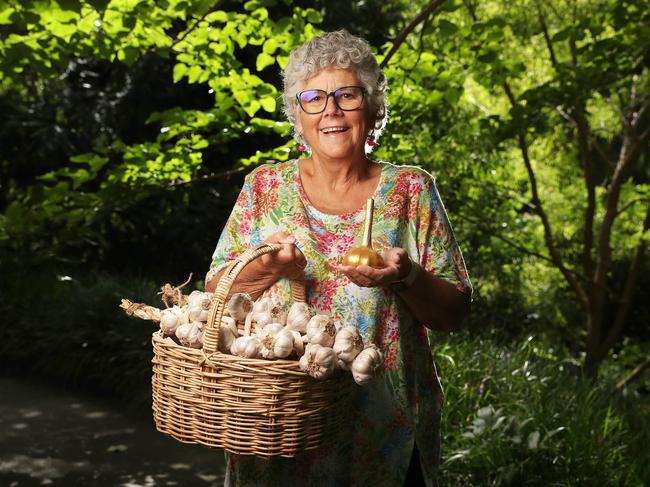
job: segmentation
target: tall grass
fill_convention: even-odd
[[[150,390],[151,333],[158,327],[149,322],[127,317],[119,307],[122,296],[133,300],[155,304],[160,301],[155,292],[161,285],[140,277],[118,278],[106,273],[79,280],[62,275],[43,275],[26,279],[15,278],[3,284],[3,295],[0,301],[0,311],[11,326],[0,327],[0,369],[6,373],[21,374],[113,396],[117,399],[127,399],[130,406],[143,412],[150,407]]]
[[[577,362],[534,337],[527,337],[519,343],[498,344],[497,340],[460,334],[443,340],[434,349],[446,396],[443,418],[443,459],[441,485],[448,486],[484,485],[489,486],[523,485],[556,486],[637,486],[650,485],[650,418],[647,397],[636,388],[625,396],[614,391],[616,367],[606,369],[597,382],[582,378]]]

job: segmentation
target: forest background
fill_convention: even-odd
[[[172,0],[0,1],[0,310],[5,318],[0,341],[2,372],[32,375],[110,394],[143,411],[149,407],[150,325],[127,318],[118,307],[121,297],[156,305],[162,283],[181,283],[192,273],[191,288],[200,288],[214,247],[246,173],[262,163],[300,157],[280,108],[281,71],[291,49],[320,31],[344,28],[370,41],[389,78],[390,121],[374,154],[376,158],[423,167],[435,176],[475,287],[473,310],[465,332],[439,336],[432,348],[446,392],[442,484],[447,485],[648,485],[650,481],[648,376],[650,349],[650,263],[645,255],[650,237],[650,10],[643,0],[393,1]]]

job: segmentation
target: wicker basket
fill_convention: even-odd
[[[249,359],[218,352],[219,330],[227,296],[236,277],[249,262],[264,254],[278,251],[282,246],[275,244],[262,244],[234,259],[222,275],[213,296],[208,321],[204,328],[204,349],[185,348],[155,332],[152,341],[154,350],[152,388],[154,421],[158,430],[186,443],[196,443],[225,450],[238,455],[253,455],[266,458],[275,456],[292,457],[307,450],[316,449],[344,428],[348,400],[354,389],[354,384],[349,374],[339,373],[329,380],[319,381],[300,371],[297,361]],[[304,281],[292,281],[292,297],[294,301],[305,301]]]

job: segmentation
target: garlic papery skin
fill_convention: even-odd
[[[383,362],[383,356],[379,350],[375,345],[371,344],[361,351],[351,363],[350,368],[355,382],[360,385],[365,385],[373,378],[377,370],[379,369]]]
[[[188,310],[189,321],[207,322],[209,312],[209,308],[207,309],[203,308],[200,302],[197,301],[193,304],[189,305]],[[209,307],[209,301],[208,304]]]
[[[321,315],[316,315],[310,319],[306,327],[306,333],[308,343],[323,345],[325,347],[331,347],[334,343],[336,332],[335,324],[332,321],[328,315],[320,314]]]
[[[171,336],[175,334],[176,330],[181,323],[181,320],[178,312],[174,308],[181,309],[176,306],[173,308],[168,308],[161,311],[160,328],[164,336]]]
[[[259,329],[261,334],[262,332],[275,334],[279,332],[284,329],[284,325],[277,323],[270,323],[260,328]]]
[[[200,307],[204,309],[209,310],[211,302],[212,294],[207,292],[204,292],[197,290],[192,291],[188,297],[188,307]]]
[[[253,307],[251,310],[252,313],[258,313],[263,311],[267,311],[271,302],[271,298],[267,297],[263,298],[261,298],[256,301],[253,303]]]
[[[264,328],[259,336],[260,344],[260,354],[265,358],[269,359],[280,358],[284,358],[292,353],[294,345],[294,338],[291,332],[283,328],[277,331],[272,324]]]
[[[246,358],[258,358],[259,356],[260,344],[258,338],[253,336],[241,336],[234,340],[231,346],[230,353],[234,355]]]
[[[300,369],[316,379],[322,380],[331,376],[335,370],[336,366],[336,355],[333,349],[310,343],[305,348],[304,355],[300,358],[299,363]]]
[[[298,358],[302,357],[304,354],[304,344],[302,340],[302,336],[299,332],[294,330],[290,330],[294,340],[293,350]],[[288,324],[287,327],[288,329]]]
[[[264,311],[257,313],[251,313],[247,316],[247,320],[254,321],[258,330],[260,330],[266,326],[266,325],[275,321],[272,316],[268,311]]]
[[[253,309],[253,302],[249,294],[245,293],[235,293],[230,298],[225,307],[231,317],[232,317],[237,321],[244,321],[246,317]]]
[[[189,314],[189,310],[187,306],[180,307],[176,305],[169,309],[179,318],[179,324],[183,324],[190,323]]]
[[[344,326],[337,332],[333,347],[338,359],[338,366],[345,370],[349,370],[349,365],[364,348],[363,340],[357,328],[353,326]]]
[[[224,353],[230,353],[231,347],[233,343],[238,337],[238,333],[236,324],[235,320],[231,317],[222,316],[219,332],[219,350]]]
[[[301,302],[297,302],[292,304],[287,315],[286,325],[287,329],[304,334],[306,333],[306,328],[307,324],[313,315],[307,303]]]
[[[175,332],[176,336],[182,345],[193,348],[201,348],[203,344],[202,340],[203,334],[198,323],[194,322],[186,323],[179,325]]]
[[[285,325],[287,321],[287,313],[284,306],[272,300],[270,304],[269,303],[268,313],[271,317],[271,321],[275,323],[279,323]]]

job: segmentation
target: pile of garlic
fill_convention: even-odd
[[[218,348],[220,352],[247,358],[297,360],[300,369],[316,379],[328,379],[337,369],[350,371],[355,381],[360,385],[368,383],[379,370],[384,361],[379,349],[373,344],[365,344],[356,326],[347,326],[325,314],[315,314],[306,303],[296,302],[288,308],[268,297],[253,301],[249,295],[244,293],[234,293],[226,304],[220,325]],[[211,304],[212,294],[196,290],[185,296],[178,291],[166,309],[160,309],[123,299],[121,306],[129,315],[158,322],[161,334],[184,346],[198,349],[203,347],[203,335]]]
[[[327,379],[338,369],[350,371],[358,385],[364,385],[372,379],[383,363],[383,356],[377,347],[372,344],[365,345],[357,327],[347,326],[325,314],[314,314],[307,304],[298,302],[291,305],[288,310],[279,303],[268,297],[253,302],[247,294],[237,293],[232,295],[226,306],[226,313],[240,325],[243,314],[243,336],[230,335],[224,344],[231,343],[229,350],[231,354],[243,357],[272,359],[277,358],[298,359],[300,369],[316,379]],[[224,329],[222,319],[221,336]],[[227,354],[227,349],[220,349]]]
[[[160,329],[163,336],[172,338],[183,346],[194,348],[201,348],[203,345],[203,329],[208,319],[208,315],[211,303],[212,294],[195,290],[188,295],[186,299],[179,300],[179,301],[188,303],[181,305],[176,304],[160,311]]]

